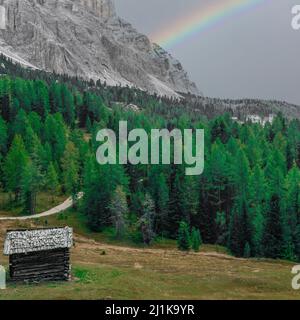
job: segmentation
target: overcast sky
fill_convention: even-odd
[[[292,15],[291,10],[294,5],[300,4],[300,0],[264,0],[260,5],[247,11],[227,18],[211,28],[186,39],[175,46],[167,49],[181,61],[184,67],[189,73],[191,79],[196,82],[199,88],[206,96],[236,98],[242,97],[276,99],[300,104],[300,31],[293,30],[291,26]],[[223,2],[224,0],[115,0],[116,7],[119,15],[129,21],[141,32],[149,36],[153,35],[159,30],[163,30],[180,17],[184,17],[208,2],[215,1]]]

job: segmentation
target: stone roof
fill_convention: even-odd
[[[8,255],[41,251],[57,249],[62,248],[71,248],[73,244],[73,229],[68,227],[63,228],[38,229],[26,230],[8,230],[4,244],[4,255]]]

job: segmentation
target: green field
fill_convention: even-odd
[[[76,234],[75,239],[75,246],[72,250],[72,258],[73,276],[72,281],[65,283],[49,283],[28,285],[8,283],[8,289],[0,292],[0,299],[300,299],[300,292],[291,289],[292,274],[291,270],[293,263],[282,261],[247,259],[238,259],[226,254],[225,249],[213,246],[203,246],[201,252],[185,254],[178,251],[174,242],[170,241],[163,241],[155,244],[150,248],[133,247],[133,245],[116,243],[106,234],[96,234],[88,233],[81,223],[84,218],[73,212],[49,218],[50,225],[62,225],[66,224],[74,226]],[[0,239],[1,247],[6,229],[14,227],[27,227],[37,225],[30,222],[17,223],[13,222],[1,222],[0,231]],[[6,257],[0,256],[0,261],[7,267],[8,262]],[[45,222],[37,221],[40,226]]]

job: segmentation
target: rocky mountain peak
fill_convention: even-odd
[[[181,63],[164,50],[150,41],[148,37],[140,33],[129,23],[118,17],[112,0],[0,0],[0,4],[6,7],[6,30],[0,30],[0,52],[24,65],[41,69],[52,72],[91,79],[104,81],[109,85],[133,86],[152,93],[170,96],[178,96],[178,92],[200,94],[195,84],[191,82]]]
[[[89,9],[97,16],[106,19],[113,17],[116,17],[116,13],[114,4],[112,0],[72,0],[76,3],[77,2]]]

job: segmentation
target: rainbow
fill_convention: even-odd
[[[204,6],[202,5],[194,9],[193,12],[182,18],[151,36],[150,37],[153,41],[165,48],[169,48],[181,42],[185,39],[201,32],[207,29],[230,16],[252,9],[256,6],[268,0],[219,0],[215,1],[209,0],[211,2]]]

